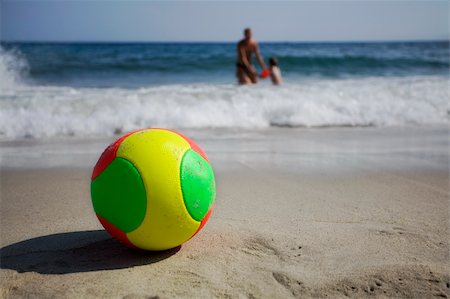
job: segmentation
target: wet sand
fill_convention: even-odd
[[[422,298],[450,296],[449,227],[449,166],[448,127],[427,127],[422,128],[401,128],[273,129],[261,131],[182,131],[187,135],[193,137],[207,153],[215,169],[218,189],[215,211],[205,228],[193,239],[175,249],[157,253],[137,252],[126,248],[105,233],[94,215],[90,201],[89,188],[91,168],[101,152],[114,138],[90,140],[64,139],[40,141],[0,141],[2,152],[1,192],[1,244],[0,297],[9,298],[27,297],[38,298],[174,298],[229,298],[380,297]]]

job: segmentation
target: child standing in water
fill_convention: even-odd
[[[269,60],[269,64],[270,74],[272,82],[274,85],[278,85],[282,83],[282,78],[280,68],[279,68],[277,59],[275,57],[271,57]]]

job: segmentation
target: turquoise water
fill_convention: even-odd
[[[132,44],[3,44],[4,49],[15,49],[27,62],[28,68],[23,74],[27,81],[38,84],[100,87],[114,86],[131,87],[166,84],[189,83],[234,83],[235,59],[235,43],[134,43]],[[450,45],[446,42],[432,43],[343,43],[339,44],[321,43],[260,43],[261,52],[266,60],[271,56],[277,57],[286,80],[297,81],[306,78],[331,78],[381,76],[447,75],[449,68],[448,50]]]

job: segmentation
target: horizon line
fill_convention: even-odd
[[[127,41],[125,40],[54,40],[4,40],[0,39],[0,43],[55,43],[53,44],[62,43],[96,44],[123,44],[138,43],[142,44],[149,43],[147,44],[156,43],[183,43],[187,44],[191,43],[193,44],[197,43],[220,44],[233,44],[238,42],[240,40],[232,41],[228,40],[224,41],[204,41],[200,40],[192,41],[175,40],[171,41],[167,40],[167,41],[162,40],[158,41],[132,40]],[[257,42],[259,43],[322,43],[405,43],[436,42],[450,42],[450,39],[393,39],[383,40],[378,40],[299,40],[295,41],[291,40],[287,41],[277,40],[261,40]]]

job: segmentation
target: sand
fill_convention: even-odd
[[[426,298],[450,296],[449,221],[449,136],[447,127],[404,128],[346,128],[300,129],[284,128],[256,131],[183,131],[193,137],[209,155],[215,170],[218,190],[215,211],[207,225],[195,238],[175,249],[157,253],[137,252],[126,248],[105,233],[95,217],[90,203],[89,186],[91,169],[102,150],[114,138],[5,141],[0,142],[2,153],[1,192],[1,243],[0,298],[11,298],[287,298],[330,297]]]

